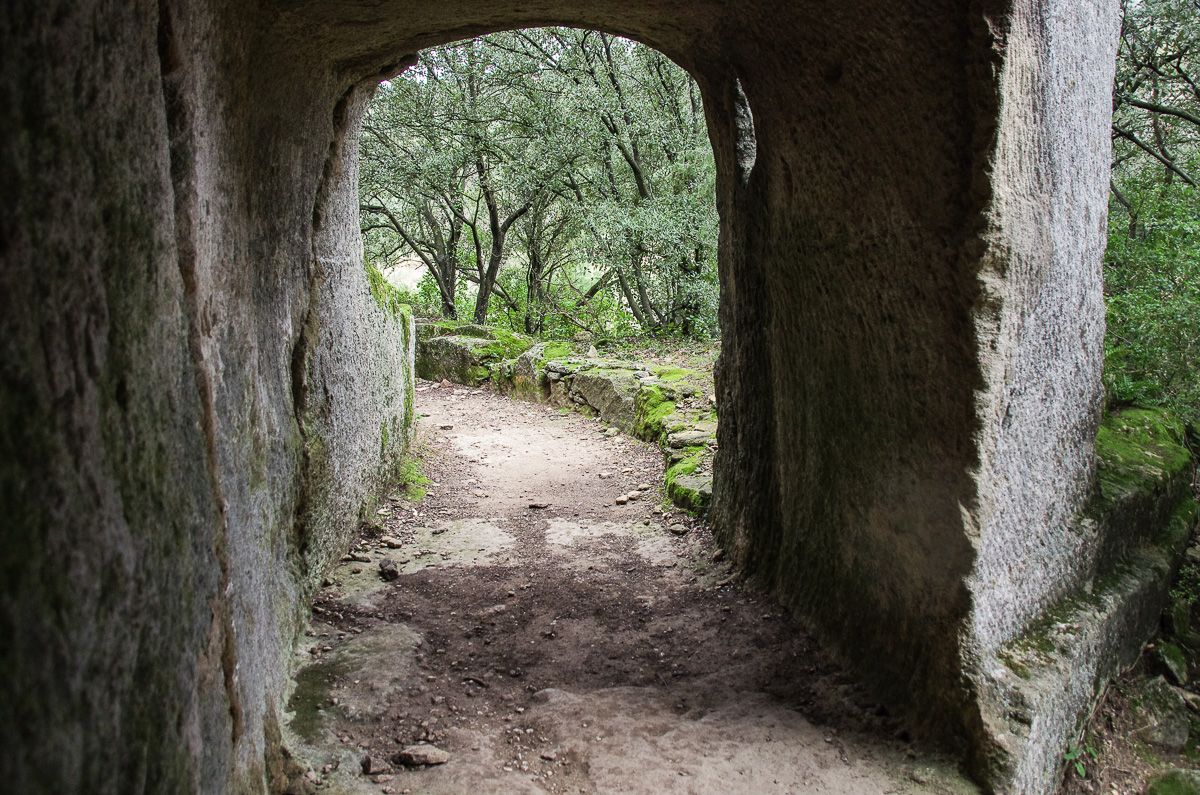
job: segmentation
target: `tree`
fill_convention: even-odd
[[[1196,188],[1200,173],[1200,0],[1125,0],[1114,95],[1113,137],[1114,153],[1109,243],[1105,266],[1105,286],[1108,309],[1105,379],[1111,401],[1166,406],[1195,422],[1200,421],[1200,189]]]
[[[424,52],[420,66],[383,86],[366,117],[362,147],[364,232],[370,260],[418,256],[436,283],[443,315],[458,313],[456,282],[467,281],[477,285],[471,315],[481,323],[492,313],[532,333],[544,332],[549,322],[604,331],[635,325],[651,333],[707,334],[715,330],[715,273],[716,227],[713,164],[697,88],[684,72],[652,49],[590,30],[545,29],[499,34]],[[611,315],[613,310],[630,313],[631,322]]]

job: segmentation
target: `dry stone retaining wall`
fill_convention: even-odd
[[[583,411],[628,434],[659,446],[667,457],[666,490],[669,498],[678,506],[697,514],[706,511],[712,496],[712,463],[716,448],[716,408],[709,399],[710,375],[657,365],[601,357],[585,343],[538,342],[520,335],[475,325],[443,322],[418,326],[417,375],[423,378],[472,386],[488,386],[503,393]]]

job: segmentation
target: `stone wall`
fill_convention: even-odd
[[[664,487],[668,498],[677,506],[696,515],[706,512],[711,502],[718,413],[712,399],[712,373],[645,362],[603,357],[587,342],[543,341],[485,326],[444,321],[418,325],[416,371],[420,378],[478,387],[483,385],[507,395],[578,410],[607,424],[609,433],[623,432],[659,447],[665,457]]]
[[[0,13],[1,174],[6,188],[0,280],[1,513],[5,516],[0,604],[0,709],[3,713],[1,777],[19,792],[259,792],[266,787],[289,656],[306,599],[406,444],[410,401],[412,325],[374,305],[360,260],[353,193],[354,104],[333,81],[299,103],[256,58],[255,32],[234,3],[80,3],[60,8],[38,3],[8,3]]]

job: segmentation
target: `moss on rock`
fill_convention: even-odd
[[[1097,469],[1102,507],[1111,505],[1121,500],[1159,489],[1163,481],[1185,478],[1190,470],[1191,457],[1184,443],[1184,425],[1165,412],[1151,409],[1129,409],[1106,416],[1098,432],[1096,440]]]
[[[365,265],[370,293],[379,307],[387,312],[394,318],[403,320],[406,324],[412,318],[412,308],[405,302],[403,293],[391,284],[377,267],[368,261]]]
[[[636,437],[649,441],[656,441],[664,435],[663,424],[667,417],[675,412],[676,404],[668,398],[660,386],[652,385],[643,385],[635,398],[635,417],[633,431]]]
[[[701,447],[694,447],[688,449],[683,457],[667,469],[665,476],[666,491],[669,498],[674,504],[693,513],[700,513],[707,509],[711,496],[711,478],[696,474],[709,460],[707,448]]]
[[[1200,795],[1200,771],[1192,770],[1171,770],[1156,777],[1149,782],[1146,791],[1146,795]]]

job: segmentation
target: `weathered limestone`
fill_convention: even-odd
[[[353,149],[357,115],[373,82],[396,72],[420,48],[487,30],[548,23],[582,24],[638,37],[676,59],[700,81],[718,166],[723,347],[717,389],[722,413],[712,515],[735,560],[778,592],[923,730],[969,752],[977,775],[998,791],[1044,791],[1059,728],[1010,742],[994,697],[994,660],[1099,571],[1083,513],[1095,488],[1092,442],[1098,418],[1102,307],[1099,281],[1117,4],[1103,0],[790,3],[659,0],[321,0],[269,5],[216,0],[45,3],[17,0],[0,9],[0,181],[8,192],[0,217],[0,513],[7,522],[0,593],[0,699],[4,780],[24,791],[259,791],[287,776],[274,738],[290,635],[304,596],[397,451],[405,420],[404,323],[371,306],[357,257]],[[1067,726],[1087,694],[1033,705],[1032,725]],[[1096,632],[1096,661],[1118,638]]]
[[[358,96],[334,79],[304,83],[318,97],[293,101],[295,74],[274,73],[253,41],[258,24],[221,3],[76,3],[60,7],[20,2],[0,9],[0,173],[8,194],[0,218],[0,406],[4,572],[0,584],[1,777],[13,792],[258,792],[283,770],[275,737],[292,644],[305,601],[406,443],[412,353],[410,320],[378,309],[366,288],[352,197],[357,178],[353,154]]]
[[[1043,611],[1031,625],[983,658],[977,679],[988,737],[994,744],[988,761],[991,779],[1007,782],[1013,792],[1054,791],[1061,770],[1063,749],[1075,741],[1101,685],[1136,661],[1145,640],[1156,630],[1173,576],[1197,521],[1196,505],[1191,495],[1192,460],[1183,443],[1183,428],[1156,411],[1129,410],[1106,417],[1097,439],[1098,489],[1086,511],[1070,526],[1070,539],[1079,544],[1078,557],[1071,562],[1085,571],[1086,587],[1074,589]]]

